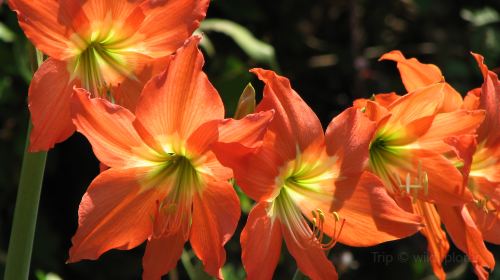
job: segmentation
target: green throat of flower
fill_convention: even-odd
[[[376,174],[383,180],[388,191],[392,193],[400,192],[404,192],[416,198],[418,194],[423,194],[425,197],[428,193],[428,187],[429,181],[427,173],[423,168],[421,161],[414,162],[410,160],[404,149],[400,146],[392,145],[390,138],[379,135],[371,142],[369,149],[369,165],[372,171]]]
[[[157,167],[149,175],[146,181],[150,188],[159,188],[160,191],[165,191],[166,195],[163,200],[159,201],[157,219],[161,222],[157,222],[155,228],[155,235],[163,235],[173,233],[181,230],[187,239],[189,232],[191,217],[193,197],[201,192],[204,184],[202,177],[188,157],[172,153],[168,153],[166,157],[165,161]]]
[[[372,171],[377,174],[380,178],[386,182],[386,186],[388,187],[390,191],[394,191],[392,187],[394,183],[391,179],[395,176],[389,170],[392,162],[397,162],[396,158],[399,156],[399,150],[397,146],[392,146],[387,138],[381,135],[379,135],[372,141],[369,147],[369,165]]]
[[[109,88],[118,78],[130,75],[130,71],[127,66],[124,58],[120,51],[111,47],[109,43],[105,42],[92,41],[88,45],[76,58],[73,70],[75,74],[82,82],[82,86],[91,92],[95,96],[107,97],[106,94],[108,92]]]

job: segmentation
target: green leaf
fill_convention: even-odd
[[[15,37],[15,34],[4,24],[0,22],[0,40],[4,41],[9,43],[14,41]]]
[[[470,22],[475,26],[477,27],[487,25],[493,23],[500,22],[500,14],[495,10],[489,7],[485,7],[485,8],[478,10],[462,9],[460,13],[461,17],[465,20]]]
[[[201,23],[200,30],[205,32],[209,32],[213,31],[222,33],[232,38],[247,55],[256,61],[267,64],[275,71],[280,71],[276,60],[274,48],[268,44],[255,38],[249,30],[242,26],[234,22],[228,20],[212,18],[213,19],[207,19]]]

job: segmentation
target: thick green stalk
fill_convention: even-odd
[[[32,153],[28,152],[27,148],[29,144],[29,137],[31,129],[31,121],[28,129],[26,146],[22,166],[13,222],[7,255],[6,268],[4,279],[7,280],[28,279],[32,249],[38,209],[47,153],[43,152]]]
[[[5,275],[4,280],[21,280],[28,279],[29,275],[31,256],[37,217],[39,203],[47,153],[43,152],[32,153],[28,151],[29,141],[29,137],[32,126],[30,121],[28,128],[25,148],[15,208],[13,222],[7,255]],[[37,52],[38,65],[40,65],[43,57]]]

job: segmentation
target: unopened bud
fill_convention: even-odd
[[[251,84],[250,82],[245,88],[240,96],[234,117],[236,119],[241,119],[245,117],[245,116],[249,114],[254,113],[256,105],[255,94],[255,90]]]

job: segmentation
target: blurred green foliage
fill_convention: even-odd
[[[421,61],[438,65],[442,69],[447,81],[463,93],[481,84],[481,76],[468,51],[484,54],[488,66],[494,68],[500,65],[500,5],[499,1],[418,0],[380,1],[358,0],[277,0],[273,1],[213,0],[209,9],[207,21],[200,27],[205,37],[203,45],[207,54],[205,70],[224,100],[228,117],[233,115],[240,94],[248,82],[252,82],[260,96],[263,85],[247,70],[258,67],[280,69],[291,81],[294,88],[316,112],[326,127],[331,118],[350,105],[354,98],[367,97],[374,93],[394,91],[405,93],[395,66],[389,62],[376,62],[380,54],[399,48],[407,57],[418,57]],[[55,279],[55,274],[64,279],[137,279],[141,276],[141,262],[144,246],[128,251],[114,251],[107,253],[97,261],[85,261],[74,264],[65,264],[71,237],[76,230],[78,205],[85,189],[98,172],[98,164],[87,141],[80,135],[76,134],[49,153],[32,263],[33,279]],[[18,26],[15,14],[5,5],[0,5],[0,275],[3,270],[28,119],[26,101],[28,84],[32,74],[33,49]],[[421,235],[396,242],[391,242],[370,248],[351,248],[338,244],[329,255],[334,261],[342,279],[401,279],[431,279],[432,272],[428,262],[414,259],[404,262],[394,260],[402,253],[412,256],[426,256],[426,241]],[[244,211],[237,231],[227,246],[228,261],[222,272],[228,279],[244,279],[240,257],[239,236],[252,202],[240,194]],[[295,263],[283,247],[283,253],[275,275],[277,279],[290,279],[295,271]],[[471,267],[459,261],[444,264],[452,279],[468,279],[474,276]],[[187,276],[185,269],[179,264],[178,272],[179,279]],[[496,269],[490,278],[500,280],[500,270]],[[464,258],[455,247],[449,253]],[[500,256],[498,247],[490,246],[495,255]],[[201,264],[193,257],[192,262],[195,267]]]

